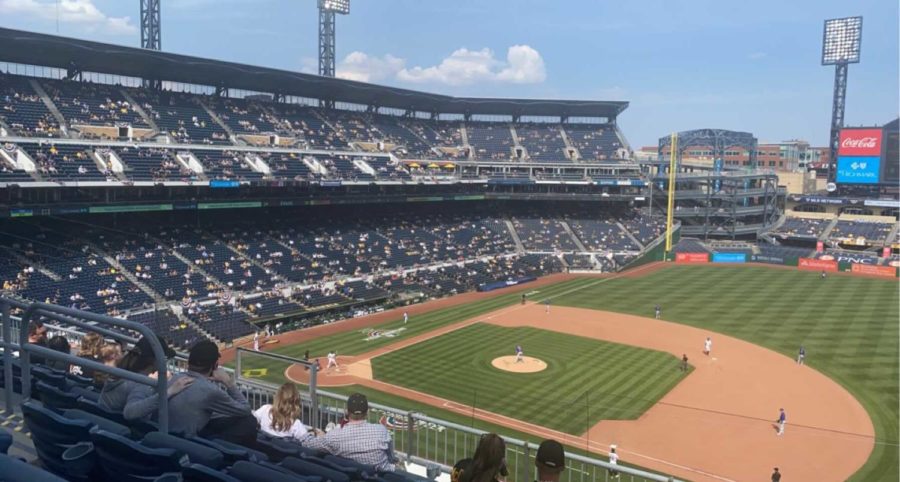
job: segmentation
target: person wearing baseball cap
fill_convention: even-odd
[[[198,434],[207,438],[216,438],[250,447],[255,446],[258,426],[249,404],[240,391],[229,374],[218,366],[219,354],[218,345],[208,340],[204,340],[195,344],[190,351],[188,361],[188,372],[174,375],[173,384],[185,379],[193,380],[192,384],[180,393],[172,397],[168,406],[169,412],[170,431],[190,437]]]
[[[398,459],[394,456],[393,447],[393,440],[385,426],[381,424],[367,423],[367,415],[369,406],[366,396],[360,393],[352,393],[347,401],[347,423],[334,428],[325,434],[317,430],[317,436],[303,441],[304,447],[316,450],[322,450],[336,456],[353,460],[361,464],[374,467],[377,472],[395,472]]]
[[[548,439],[543,441],[539,447],[535,459],[535,463],[538,473],[539,482],[558,482],[562,473],[565,468],[565,453],[562,445],[557,441]]]

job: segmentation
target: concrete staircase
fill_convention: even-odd
[[[126,89],[120,89],[119,91],[123,98],[130,103],[132,110],[138,113],[154,132],[154,136],[159,134],[160,130],[154,119],[143,108],[134,98],[129,95]]]
[[[464,121],[460,121],[460,126],[459,126],[461,138],[462,143],[463,147],[468,148],[469,152],[468,158],[471,160],[474,159],[474,150],[469,143],[467,131]]]
[[[560,135],[564,142],[566,149],[567,156],[571,150],[574,154],[570,159],[574,162],[580,159],[580,155],[577,149],[571,142],[569,138],[567,133],[562,125],[560,125]]]
[[[29,81],[34,90],[38,93],[42,101],[54,117],[57,122],[64,137],[69,137],[68,126],[67,121],[44,89],[36,80],[33,79]]]
[[[41,264],[34,263],[33,261],[18,253],[11,248],[3,248],[9,255],[24,265],[32,267],[37,271],[51,279],[57,282],[61,281],[62,277],[56,273],[49,270]]]
[[[827,240],[830,234],[837,224],[839,219],[836,216],[828,225],[823,231],[821,235],[818,237],[818,241],[823,241]]]
[[[216,112],[209,107],[206,103],[201,101],[199,104],[207,113],[212,119],[215,122],[227,133],[231,142],[237,145],[246,145],[246,142],[238,138],[232,129],[220,118]]]
[[[644,249],[644,245],[623,225],[617,221],[616,224],[630,240],[642,250]]]
[[[504,221],[510,234],[516,245],[517,250],[520,254],[525,252],[524,246],[511,220],[505,219]]]
[[[579,238],[574,232],[568,222],[560,219],[559,223],[572,239],[578,248],[582,252],[587,252],[589,251]]]

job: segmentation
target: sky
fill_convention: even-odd
[[[337,17],[337,73],[341,77],[450,95],[628,101],[630,105],[618,121],[633,147],[656,145],[659,138],[671,132],[700,128],[720,128],[752,132],[763,142],[801,138],[824,147],[829,135],[834,68],[820,65],[823,21],[828,18],[863,15],[862,62],[850,66],[845,125],[881,125],[899,116],[898,0],[617,0],[351,0],[351,15]],[[166,51],[315,74],[317,53],[317,0],[162,0],[162,48]],[[139,0],[0,0],[0,26],[126,45],[139,46]]]

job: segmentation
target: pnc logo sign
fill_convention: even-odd
[[[877,156],[881,154],[882,131],[879,129],[843,129],[840,134],[839,155],[846,156]]]

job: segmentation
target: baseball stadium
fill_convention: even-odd
[[[335,18],[349,14],[350,1],[318,0],[319,74],[306,73],[168,52],[161,47],[160,0],[140,0],[140,47],[0,27],[0,390],[0,481],[556,482],[661,481],[731,482],[744,481],[896,481],[900,476],[900,191],[898,187],[898,120],[870,119],[866,127],[844,126],[847,67],[858,62],[861,16],[825,20],[822,64],[836,66],[829,156],[822,165],[782,170],[770,163],[754,133],[716,127],[660,133],[649,157],[638,156],[618,120],[632,105],[623,100],[465,97],[335,76]],[[565,462],[548,459],[547,440],[563,446]],[[502,451],[488,456],[491,434],[500,435]],[[834,29],[848,45],[835,55]]]

